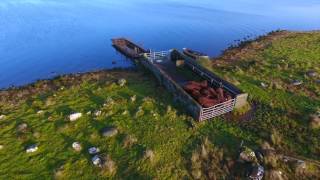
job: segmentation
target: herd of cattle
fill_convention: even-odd
[[[183,88],[187,92],[201,105],[206,108],[228,101],[232,99],[232,96],[221,87],[216,88],[210,87],[207,81],[197,82],[193,81],[189,81]]]

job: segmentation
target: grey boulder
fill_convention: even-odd
[[[103,128],[101,132],[102,134],[102,136],[107,137],[111,137],[116,135],[117,133],[118,135],[118,129],[114,127],[105,127],[107,128]]]
[[[89,154],[96,154],[100,152],[100,149],[96,147],[92,147],[88,149]]]
[[[28,153],[32,153],[37,151],[38,150],[38,146],[36,144],[32,144],[34,145],[31,145],[26,148],[26,152]]]

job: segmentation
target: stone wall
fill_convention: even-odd
[[[197,63],[194,62],[194,60],[183,54],[178,51],[174,50],[173,50],[175,56],[183,59],[186,61],[185,64],[189,65],[189,66],[192,70],[192,65],[201,71],[200,76],[204,77],[203,78],[208,80],[209,83],[210,81],[210,79],[214,79],[215,81],[211,83],[215,84],[215,86],[219,86],[220,84],[219,85],[220,82],[223,86],[223,88],[234,95],[236,100],[235,108],[237,109],[241,108],[246,105],[247,105],[248,94],[243,92],[237,87],[229,82],[221,78],[217,75],[207,69],[203,67]]]
[[[170,92],[174,95],[174,98],[184,105],[185,105],[187,111],[191,114],[193,118],[199,120],[200,116],[200,112],[202,108],[190,95],[185,92],[179,84],[178,84],[169,76],[163,71],[159,68],[157,67],[149,61],[145,59],[143,59],[140,61],[143,66],[152,72],[159,81],[161,85],[162,85]]]
[[[161,85],[162,85],[170,92],[174,95],[175,99],[185,105],[186,109],[192,116],[194,118],[200,121],[204,116],[201,118],[201,112],[203,109],[199,103],[197,102],[178,84],[164,71],[155,64],[151,62],[146,58],[141,58],[140,62],[146,69],[150,70],[159,81]],[[235,101],[234,108],[238,109],[248,104],[247,103],[248,94],[243,92],[235,86],[228,82],[196,63],[191,59],[176,50],[172,50],[170,58],[177,60],[184,60],[184,64],[186,65],[203,78],[208,80],[212,85],[217,86],[222,85],[225,90],[232,94],[235,98],[234,103]],[[221,109],[213,109],[213,115],[224,110],[225,106],[221,106]]]

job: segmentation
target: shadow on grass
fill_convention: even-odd
[[[69,115],[72,113],[74,113],[74,109],[71,108],[67,105],[61,105],[57,107],[56,106],[56,111],[59,115],[60,114],[64,116]]]

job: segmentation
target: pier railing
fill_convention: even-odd
[[[236,101],[236,99],[231,99],[231,100],[224,102],[208,108],[202,108],[201,113],[200,111],[200,116],[199,120],[201,121],[213,118],[224,114],[232,111],[234,108]]]
[[[159,61],[163,60],[164,57],[168,57],[168,56],[170,53],[170,51],[160,51],[156,52],[150,51],[150,53],[146,53],[144,54],[147,59],[153,63],[155,62],[153,61]]]

